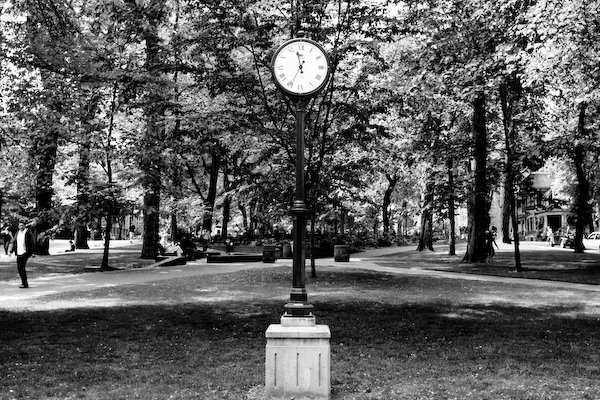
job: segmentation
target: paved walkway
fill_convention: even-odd
[[[49,275],[30,279],[30,289],[19,289],[19,279],[0,282],[0,309],[27,309],[30,301],[43,302],[43,297],[63,293],[141,283],[145,283],[173,279],[227,273],[252,269],[264,269],[292,265],[292,260],[278,260],[274,263],[251,262],[237,263],[208,263],[203,259],[176,266],[164,267],[154,264],[147,267],[95,273]],[[520,278],[511,278],[481,275],[465,274],[431,270],[413,266],[401,267],[396,266],[392,267],[384,265],[387,257],[391,255],[415,250],[414,246],[399,247],[370,250],[353,254],[349,262],[336,262],[332,259],[316,259],[317,268],[356,268],[393,274],[428,276],[435,278],[460,279],[474,281],[483,281],[575,290],[600,292],[600,286],[562,282]],[[93,249],[89,252],[101,251]]]

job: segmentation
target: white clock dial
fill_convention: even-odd
[[[292,39],[279,48],[273,59],[272,67],[272,71],[276,81],[282,89],[291,94],[296,95],[309,95],[318,91],[324,86],[328,78],[329,72],[328,60],[324,51],[317,43],[307,39]]]

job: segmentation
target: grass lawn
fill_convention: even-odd
[[[332,333],[332,399],[600,399],[600,294],[520,285],[385,274],[332,267],[320,269],[318,279],[308,283],[309,299],[315,306],[318,324],[328,324]],[[64,304],[64,300],[89,300],[89,307],[23,312],[0,311],[0,399],[259,399],[264,379],[265,331],[270,323],[278,323],[291,286],[289,268],[280,268],[199,277],[70,293],[46,299],[48,303]],[[121,307],[102,307],[100,299],[120,299]]]
[[[552,248],[543,242],[523,242],[520,247],[520,252],[522,264],[522,272],[515,272],[514,249],[512,245],[501,244],[500,249],[496,249],[493,265],[461,263],[465,250],[464,243],[456,252],[456,256],[447,256],[447,247],[441,245],[436,252],[422,252],[412,251],[386,257],[380,261],[384,264],[402,268],[408,265],[451,272],[484,275],[490,275],[517,278],[537,279],[600,285],[600,253],[596,251],[587,251],[578,255],[571,249]]]

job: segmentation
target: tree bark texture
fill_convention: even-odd
[[[230,188],[228,165],[225,161],[224,163],[223,168],[223,188],[226,193],[223,200],[222,213],[222,231],[223,237],[227,237],[228,233],[228,225],[230,220],[231,210],[231,196],[228,192]]]
[[[417,250],[422,251],[426,249],[433,251],[433,218],[434,184],[431,178],[426,184],[426,188],[424,198],[424,204],[422,209],[421,222],[421,230]]]
[[[486,236],[486,231],[489,225],[489,218],[487,206],[487,195],[488,195],[486,178],[487,156],[486,102],[485,94],[481,91],[476,94],[472,104],[473,108],[473,158],[475,162],[473,187],[469,203],[469,230],[467,250],[463,260],[470,263],[478,263],[485,262],[487,257]]]
[[[231,199],[232,198],[228,195],[227,194],[223,200],[222,215],[222,233],[223,237],[227,237],[228,235],[228,226],[230,219]]]
[[[583,141],[585,137],[585,124],[587,103],[581,102],[579,109],[579,114],[577,130],[577,134],[573,156],[573,161],[575,166],[577,182],[575,201],[575,211],[576,215],[575,224],[575,235],[574,252],[583,254],[584,248],[582,241],[585,227],[590,218],[590,211],[589,202],[590,198],[589,189],[589,184],[584,166],[586,154],[585,145]]]
[[[143,199],[144,223],[144,231],[141,257],[147,259],[156,257],[158,253],[159,229],[160,195],[162,188],[162,182],[163,162],[161,158],[161,149],[164,142],[164,117],[165,107],[164,94],[165,88],[153,82],[147,82],[146,87],[146,104],[144,108],[146,123],[146,132],[141,144],[142,148],[140,163],[140,168],[142,172],[142,185],[145,191]],[[145,41],[146,69],[151,75],[159,75],[161,66],[161,45],[158,31],[158,27],[163,17],[164,0],[153,0],[145,9],[142,19],[146,19],[148,23],[144,24],[143,35]],[[132,7],[137,7],[135,0],[128,0]]]
[[[94,127],[90,125],[90,121],[92,121],[97,111],[100,96],[93,92],[83,111],[81,118],[81,130],[79,148],[79,159],[76,180],[77,192],[76,199],[77,197],[75,228],[75,247],[78,249],[89,249],[87,231],[89,207],[90,185],[90,168],[91,138]]]
[[[504,192],[504,199],[502,220],[503,242],[508,243],[514,242],[514,248],[515,268],[518,273],[522,271],[519,244],[518,222],[516,212],[515,177],[518,172],[516,163],[515,150],[517,139],[517,131],[514,116],[517,110],[520,97],[520,86],[516,78],[511,77],[500,85],[499,91],[502,111],[505,142],[505,169]],[[513,229],[513,238],[510,237],[510,228],[511,224]]]
[[[449,255],[456,255],[456,231],[455,210],[454,177],[454,165],[453,158],[449,157],[447,160],[448,186],[449,187],[448,206],[448,215],[450,227],[449,232]]]
[[[314,205],[312,208],[311,222],[310,227],[311,231],[310,246],[311,251],[310,260],[311,273],[310,278],[316,279],[317,277],[315,257],[315,213],[316,211]]]
[[[109,206],[106,216],[106,221],[104,243],[103,256],[102,260],[101,269],[104,270],[109,270],[109,252],[112,228],[114,215],[112,206]]]
[[[37,138],[34,148],[34,155],[37,167],[35,182],[36,214],[36,219],[33,231],[35,239],[35,253],[41,255],[45,255],[49,254],[49,239],[46,235],[46,231],[50,228],[49,215],[52,209],[53,181],[53,177],[56,161],[58,145],[59,132],[57,128],[51,128],[48,133]],[[53,126],[52,122],[49,126]]]
[[[222,154],[220,150],[213,150],[211,157],[211,164],[207,168],[209,175],[209,186],[207,196],[204,205],[203,229],[210,231],[212,230],[214,207],[217,194],[217,188],[220,166]]]
[[[249,231],[250,227],[249,228],[248,216],[248,212],[247,212],[245,204],[243,204],[238,198],[238,209],[239,209],[242,216],[242,225],[244,229],[244,231]],[[250,231],[251,235],[252,234],[254,232]]]
[[[382,210],[383,230],[384,235],[389,234],[390,228],[390,207],[392,195],[398,181],[398,177],[396,175],[392,176],[388,174],[386,176],[388,182],[388,186],[384,194]]]

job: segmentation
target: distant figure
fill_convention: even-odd
[[[158,251],[160,255],[165,255],[166,251],[166,247],[159,241],[157,245],[158,245]]]
[[[3,244],[6,256],[7,255],[9,255],[9,250],[12,244],[14,238],[12,232],[9,230],[7,224],[2,231],[1,236],[3,240]]]
[[[492,230],[486,231],[486,245],[487,255],[486,260],[489,264],[493,265],[493,258],[495,255],[494,245],[498,248],[499,248],[497,244],[495,239],[497,234],[497,228],[493,225],[491,229]]]
[[[20,221],[18,226],[18,230],[13,244],[13,248],[17,258],[17,265],[22,284],[19,288],[29,288],[28,284],[26,270],[26,264],[34,249],[34,241],[33,236],[30,231],[26,227],[24,221]]]
[[[183,254],[186,258],[190,260],[194,260],[195,254],[196,246],[191,239],[189,235],[184,235],[181,240],[179,244],[183,252]]]
[[[168,252],[170,247],[173,248],[173,247],[169,240],[169,235],[165,233],[161,235],[161,238],[158,243],[158,247],[159,253],[160,255],[164,255]],[[172,252],[176,252],[178,250],[175,250],[171,249]]]
[[[227,238],[225,242],[226,252],[229,253],[234,251],[234,243],[232,239],[228,238]]]
[[[551,226],[548,226],[547,231],[547,240],[548,242],[553,243],[554,239],[553,231]]]
[[[210,231],[207,229],[203,229],[202,235],[202,239],[203,251],[206,251],[208,247],[210,244],[211,238]]]
[[[166,249],[170,244],[169,239],[169,235],[167,234],[163,234],[160,239],[159,244],[164,248]]]
[[[499,250],[499,248],[496,242],[497,232],[497,228],[494,226],[493,225],[491,229],[492,237],[492,241],[493,245],[495,245]]]
[[[74,252],[75,250],[75,245],[73,241],[74,240],[69,240],[69,249],[65,250],[65,252]]]
[[[130,243],[133,243],[133,241],[135,234],[135,227],[134,225],[130,225],[129,230],[129,237]]]

